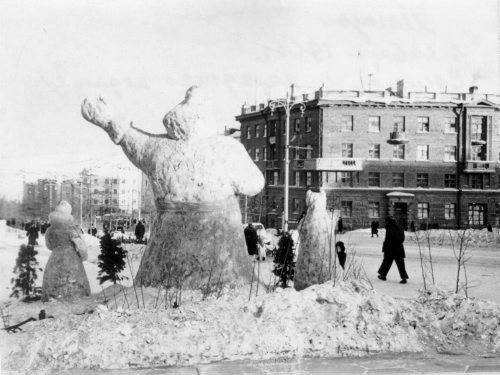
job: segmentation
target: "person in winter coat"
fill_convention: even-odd
[[[378,271],[378,278],[385,281],[392,264],[395,260],[401,279],[400,283],[406,284],[407,280],[409,277],[406,271],[404,259],[405,257],[405,252],[403,244],[405,237],[403,229],[399,226],[393,218],[388,218],[386,224],[386,234],[382,250],[384,254],[383,261]]]
[[[338,233],[343,233],[344,230],[343,225],[342,217],[339,217],[338,222]]]
[[[371,226],[371,236],[372,238],[375,234],[378,238],[379,237],[378,233],[379,223],[376,221],[372,221]]]
[[[254,226],[250,223],[249,223],[247,227],[244,230],[244,235],[247,247],[248,253],[250,255],[257,255],[258,253],[258,241],[259,239],[257,231]]]
[[[27,231],[26,235],[28,238],[28,245],[29,245],[33,246],[37,244],[37,240],[39,236],[38,234],[38,230],[37,226],[33,223]]]
[[[143,237],[145,233],[145,227],[142,221],[138,221],[138,222],[135,229],[135,235],[138,241],[143,241]]]

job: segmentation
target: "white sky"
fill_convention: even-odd
[[[500,67],[499,0],[324,0],[250,1],[246,0],[50,1],[17,1],[0,0],[0,195],[19,199],[22,172],[28,181],[48,173],[72,175],[83,167],[124,161],[120,148],[113,145],[105,133],[81,119],[80,104],[85,96],[105,95],[118,113],[130,118],[138,126],[153,132],[164,132],[161,120],[164,114],[182,99],[187,88],[196,83],[211,93],[220,126],[238,126],[234,119],[243,103],[262,102],[271,96],[283,96],[292,81],[306,91],[317,90],[322,83],[333,89],[359,89],[361,73],[367,90],[368,74],[373,73],[371,89],[384,89],[402,78],[413,84],[412,89],[422,90],[426,84],[429,90],[465,91],[475,83],[481,92],[500,92],[498,78]]]

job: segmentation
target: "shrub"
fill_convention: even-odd
[[[37,267],[39,263],[36,258],[37,252],[32,245],[21,244],[18,255],[16,260],[16,264],[13,271],[17,276],[16,278],[12,278],[11,282],[13,285],[10,297],[14,297],[19,298],[21,293],[27,299],[36,299],[41,297],[41,288],[34,286],[37,279]],[[39,272],[43,270],[38,267]]]

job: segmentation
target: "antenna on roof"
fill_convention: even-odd
[[[362,72],[360,64],[360,59],[361,53],[359,50],[357,54],[357,59],[359,71],[359,76],[362,90],[364,90],[364,88],[362,76]]]
[[[372,73],[370,73],[368,74],[369,78],[369,91],[371,91],[371,85]]]

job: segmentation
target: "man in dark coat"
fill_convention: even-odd
[[[392,218],[388,218],[386,224],[386,234],[382,250],[384,254],[383,261],[378,271],[378,278],[384,282],[394,260],[396,264],[401,278],[401,284],[406,284],[408,278],[409,278],[405,268],[405,261],[404,263],[405,253],[403,243],[405,238],[403,229],[397,225],[396,221]]]
[[[379,225],[378,221],[372,221],[371,224],[371,236],[372,238],[375,234],[378,238],[379,237],[378,233],[378,229]]]
[[[257,231],[254,226],[250,222],[247,227],[244,230],[244,235],[247,247],[248,253],[250,255],[257,255],[258,253],[258,243],[259,239]]]
[[[145,233],[145,227],[143,223],[139,220],[136,226],[135,231],[135,235],[138,241],[142,242],[143,241],[143,237]]]
[[[37,226],[33,223],[27,231],[26,235],[28,238],[28,245],[29,245],[33,246],[37,244],[36,241],[37,240],[39,236],[38,234],[38,230]]]

